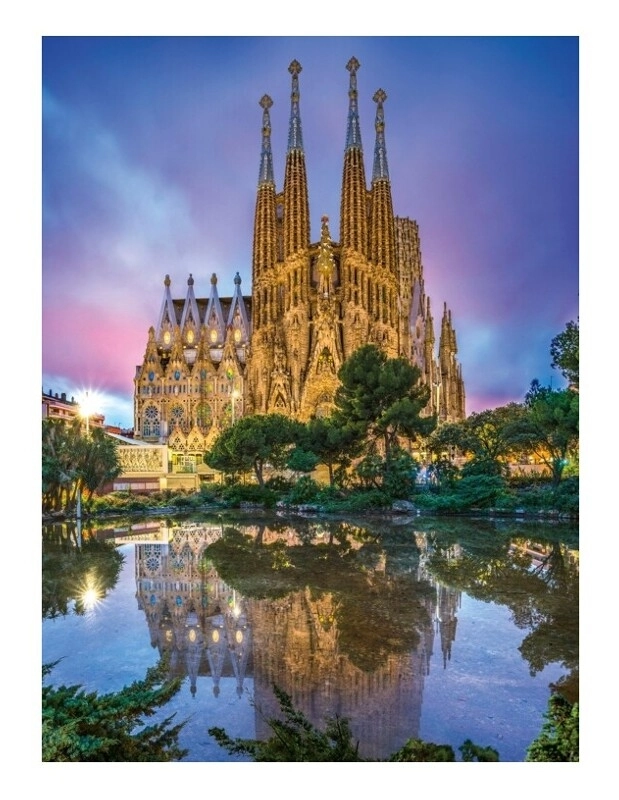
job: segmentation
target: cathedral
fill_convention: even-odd
[[[431,393],[426,413],[437,414],[441,423],[465,418],[465,393],[451,313],[444,302],[438,340],[429,296],[425,292],[418,224],[412,219],[394,215],[387,157],[384,105],[388,95],[381,89],[375,92],[375,136],[371,181],[368,188],[361,138],[357,85],[358,62],[353,56],[348,63],[348,111],[341,188],[339,243],[331,238],[328,217],[323,215],[319,241],[311,241],[308,184],[302,133],[299,77],[302,67],[296,60],[290,64],[291,88],[290,115],[283,190],[276,189],[271,143],[270,96],[261,97],[262,131],[253,238],[251,295],[242,294],[240,274],[235,274],[233,294],[220,298],[216,274],[211,275],[209,296],[197,296],[191,274],[183,297],[173,293],[169,276],[165,276],[163,298],[156,325],[150,328],[143,363],[137,366],[134,381],[134,431],[138,440],[168,444],[177,465],[198,459],[220,431],[245,414],[281,413],[304,421],[330,412],[338,382],[338,370],[346,359],[363,344],[374,343],[390,357],[405,357],[418,367]]]

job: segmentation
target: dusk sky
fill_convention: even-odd
[[[251,294],[252,231],[261,142],[261,96],[271,95],[272,142],[277,189],[282,190],[290,104],[289,62],[300,61],[300,107],[309,187],[312,241],[319,239],[321,217],[328,214],[333,240],[339,238],[339,207],[348,102],[348,59],[358,58],[359,107],[366,173],[371,179],[376,88],[385,89],[386,144],[395,213],[419,222],[425,280],[439,334],[443,301],[451,308],[467,395],[466,414],[523,399],[532,379],[561,388],[566,384],[550,363],[550,340],[579,315],[579,45],[578,37],[278,37],[155,38],[47,37],[43,39],[42,389],[78,397],[85,388],[97,393],[107,424],[133,427],[133,377],[146,349],[148,327],[157,323],[167,273],[171,276],[173,297],[185,297],[190,272],[199,298],[209,295],[211,273],[217,273],[220,297],[232,294],[234,273],[240,272],[243,294]]]

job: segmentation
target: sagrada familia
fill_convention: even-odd
[[[200,455],[220,431],[244,414],[277,412],[302,420],[331,411],[341,365],[359,346],[373,342],[390,357],[404,357],[419,367],[423,381],[431,390],[426,414],[437,414],[440,422],[462,420],[465,416],[465,390],[450,309],[444,303],[437,348],[430,298],[425,293],[418,224],[411,219],[394,215],[386,147],[384,106],[387,95],[381,88],[375,93],[375,139],[371,185],[367,185],[360,128],[357,84],[358,60],[349,59],[348,113],[341,189],[340,242],[332,241],[328,218],[323,215],[319,242],[311,242],[308,184],[301,123],[299,77],[302,67],[296,60],[288,66],[292,81],[290,118],[283,190],[276,189],[271,143],[270,96],[262,96],[262,139],[253,236],[251,296],[242,294],[240,274],[235,274],[232,296],[219,297],[217,275],[211,275],[209,297],[196,297],[193,275],[189,275],[185,297],[173,297],[169,275],[165,277],[163,300],[156,325],[150,328],[143,363],[137,366],[134,381],[134,435],[146,442],[166,443],[175,454]]]

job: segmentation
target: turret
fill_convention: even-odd
[[[200,317],[197,303],[194,292],[194,280],[192,274],[190,274],[187,282],[188,286],[186,298],[181,317],[180,327],[183,342],[190,348],[195,348],[198,339],[200,327]]]
[[[166,275],[164,281],[164,295],[155,332],[155,337],[158,345],[165,349],[169,349],[171,345],[173,332],[177,323],[176,314],[170,288],[171,284],[170,276]]]
[[[209,340],[211,347],[220,347],[224,344],[226,327],[220,302],[217,289],[217,277],[214,272],[211,277],[211,293],[209,298],[204,320],[208,330]]]

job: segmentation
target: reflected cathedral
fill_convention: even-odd
[[[425,534],[415,537],[421,554],[414,579],[432,588],[425,597],[417,644],[412,650],[392,651],[387,632],[380,651],[384,653],[376,669],[365,670],[356,665],[341,644],[342,632],[338,624],[338,592],[314,591],[307,585],[276,599],[246,598],[224,583],[206,556],[207,548],[222,537],[222,525],[183,523],[167,527],[164,522],[158,531],[136,543],[136,587],[139,607],[145,614],[153,647],[168,656],[171,675],[189,678],[192,695],[198,691],[198,678],[206,678],[217,697],[221,678],[234,678],[238,696],[250,691],[257,707],[255,738],[266,739],[272,734],[265,720],[278,715],[279,708],[272,690],[273,683],[285,691],[313,724],[322,728],[326,718],[338,715],[349,720],[354,738],[362,742],[366,758],[385,758],[406,740],[419,734],[424,678],[429,672],[431,656],[438,642],[446,668],[455,636],[460,593],[437,583],[424,568]],[[279,542],[288,546],[301,545],[295,528],[272,530],[266,525],[243,526],[243,532],[264,544]],[[369,578],[384,578],[385,558],[378,559]],[[200,680],[200,692],[206,681]]]

